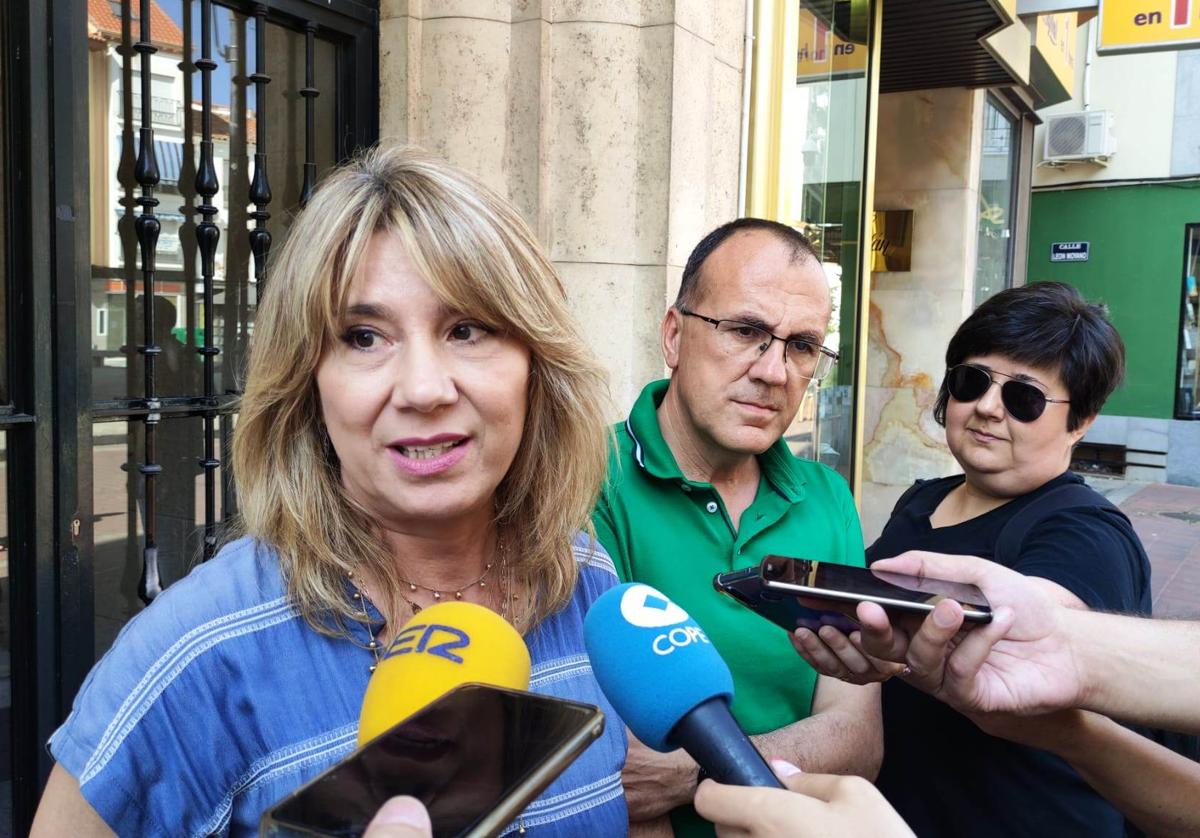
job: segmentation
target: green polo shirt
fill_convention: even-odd
[[[757,564],[765,555],[778,554],[864,566],[864,550],[860,523],[851,493],[842,477],[822,464],[796,458],[782,439],[760,456],[761,479],[754,501],[741,515],[740,528],[735,527],[712,484],[685,479],[660,430],[656,413],[670,382],[662,379],[645,386],[625,423],[617,425],[608,481],[593,517],[598,538],[613,559],[622,581],[640,581],[659,589],[684,608],[704,630],[732,671],[735,690],[732,712],[744,731],[751,735],[773,731],[810,715],[817,674],[796,653],[784,631],[712,588],[714,574]],[[676,818],[677,834],[695,832]]]

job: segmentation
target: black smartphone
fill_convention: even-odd
[[[891,612],[929,613],[941,599],[954,599],[962,605],[966,623],[989,623],[993,616],[986,598],[977,586],[932,578],[885,572],[833,563],[771,555],[763,559],[757,566],[715,575],[713,582],[715,588],[789,631],[802,627],[815,631],[828,623],[846,634],[859,628],[857,622],[844,612],[864,601],[875,602]],[[836,603],[844,606],[841,610],[829,607]]]
[[[497,836],[604,730],[604,714],[597,706],[480,684],[468,684],[456,688],[376,738],[269,809],[261,819],[259,837],[360,836],[383,803],[395,795],[410,795],[422,801],[429,811],[434,836]]]

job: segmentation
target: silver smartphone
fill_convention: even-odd
[[[604,731],[604,713],[596,706],[475,683],[456,688],[379,736],[269,809],[260,820],[260,837],[360,836],[383,803],[395,795],[410,795],[422,801],[429,811],[435,837],[476,838],[498,835],[513,820]]]
[[[714,587],[789,631],[802,627],[815,631],[827,623],[846,633],[857,629],[857,624],[849,614],[858,602],[874,602],[891,611],[923,614],[930,612],[941,599],[954,599],[963,607],[965,624],[988,623],[993,617],[985,595],[976,586],[928,577],[919,577],[819,561],[772,555],[764,558],[757,566],[720,574],[713,579]]]

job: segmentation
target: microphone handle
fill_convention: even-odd
[[[693,708],[677,722],[668,737],[668,742],[685,750],[711,778],[721,783],[746,786],[785,788],[765,760],[734,719],[724,698],[716,695]]]

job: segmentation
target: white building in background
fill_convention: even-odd
[[[142,295],[142,275],[133,223],[142,210],[136,200],[141,191],[134,176],[142,115],[140,55],[122,55],[121,0],[89,0],[90,92],[92,255],[92,347],[95,366],[124,369],[130,282],[136,298]],[[193,240],[194,228],[202,219],[196,207],[202,202],[193,185],[200,154],[201,124],[200,101],[185,88],[183,31],[158,3],[151,2],[151,40],[159,50],[151,56],[151,111],[156,159],[160,180],[153,193],[159,202],[154,211],[162,226],[156,249],[156,296],[168,299],[177,311],[172,332],[185,344],[189,319],[197,330],[196,343],[204,326],[199,256]],[[228,230],[228,186],[231,182],[230,154],[230,107],[214,105],[211,116],[215,164],[220,188],[213,200],[222,237],[215,258],[218,305],[224,283]],[[254,117],[250,114],[241,127],[246,139],[246,157],[253,156]],[[188,317],[188,279],[193,283],[193,312]],[[97,378],[96,398],[105,398],[102,372]],[[199,90],[200,71],[191,68],[195,92]],[[184,266],[187,253],[197,253],[193,266]],[[131,42],[139,36],[136,10]]]
[[[1076,450],[1077,460],[1099,473],[1139,480],[1200,485],[1200,369],[1197,318],[1200,302],[1196,278],[1200,271],[1200,6],[1188,3],[1190,27],[1171,27],[1165,18],[1142,14],[1146,37],[1191,38],[1191,47],[1123,52],[1131,47],[1111,37],[1123,35],[1101,17],[1092,20],[1077,33],[1074,94],[1066,101],[1038,111],[1043,123],[1036,128],[1028,272],[1030,279],[1052,279],[1073,284],[1088,298],[1105,302],[1126,345],[1126,377]]]

